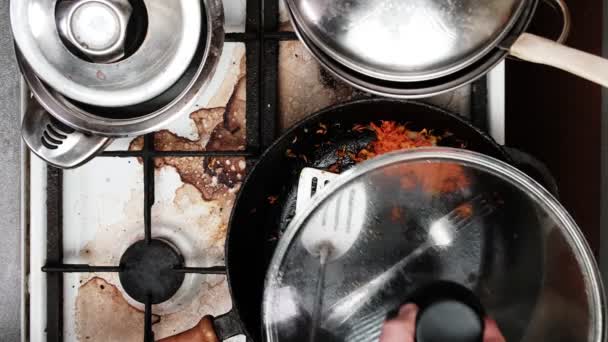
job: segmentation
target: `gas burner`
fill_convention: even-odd
[[[156,239],[152,239],[148,244],[145,240],[140,240],[129,247],[121,257],[120,264],[122,270],[119,275],[120,281],[122,286],[129,296],[142,303],[146,303],[148,295],[151,304],[159,304],[171,298],[179,289],[184,279],[184,274],[174,271],[175,268],[183,266],[184,261],[182,256],[171,245],[164,241]]]

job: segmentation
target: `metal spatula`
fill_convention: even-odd
[[[300,174],[298,185],[296,204],[296,215],[299,214],[311,203],[314,196],[319,193],[333,180],[339,175],[337,174],[313,168],[304,168]]]
[[[339,195],[329,198],[322,206],[321,211],[310,218],[311,222],[302,233],[301,240],[305,248],[312,254],[321,256],[321,250],[326,247],[327,261],[333,261],[340,257],[349,250],[356,240],[363,226],[365,218],[366,194],[364,188],[356,185],[350,187],[348,191],[342,191]],[[311,168],[306,168],[301,171],[298,187],[296,206],[296,214],[301,213],[326,186],[339,175],[328,172]]]
[[[323,302],[323,296],[324,282],[327,264],[337,259],[346,253],[356,241],[364,224],[365,216],[366,197],[365,190],[361,187],[354,186],[348,191],[342,192],[338,195],[328,199],[322,208],[322,212],[311,217],[312,221],[302,233],[301,241],[308,252],[319,257],[320,266],[317,280],[316,295],[316,301],[313,307],[310,341],[315,341],[318,326]],[[339,175],[328,172],[311,168],[306,168],[301,171],[298,187],[296,206],[296,214],[301,213],[324,188]]]

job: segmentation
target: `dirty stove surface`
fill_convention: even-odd
[[[106,153],[77,169],[61,171],[50,168],[33,156],[31,160],[29,257],[29,340],[34,341],[144,341],[144,305],[131,288],[126,290],[116,269],[128,248],[145,237],[148,228],[151,238],[164,241],[180,253],[186,268],[209,268],[224,265],[224,245],[230,213],[242,181],[261,150],[278,134],[305,116],[330,105],[368,96],[337,81],[320,67],[293,35],[283,7],[270,0],[263,6],[257,1],[241,1],[225,0],[227,39],[218,68],[210,85],[200,96],[190,115],[180,118],[164,130],[142,137],[116,140]],[[176,334],[193,326],[205,315],[220,315],[231,309],[231,300],[225,275],[186,273],[178,289],[168,300],[152,305],[152,328],[156,339]],[[427,101],[473,118],[487,113],[487,92],[483,81]],[[274,27],[276,39],[260,38],[262,16],[267,17],[266,24]],[[244,336],[236,336],[230,341],[245,341]],[[70,272],[57,272],[71,266]]]

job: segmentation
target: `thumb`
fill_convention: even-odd
[[[414,342],[415,336],[415,332],[416,316],[419,308],[414,304],[408,304],[401,307],[397,317],[386,322],[383,327],[380,338],[380,342]]]
[[[506,340],[500,331],[496,322],[496,321],[490,318],[486,318],[484,321],[485,325],[485,329],[484,333],[483,342],[506,342]]]

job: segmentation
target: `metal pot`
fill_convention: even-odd
[[[294,29],[305,45],[322,64],[339,78],[352,85],[366,91],[386,96],[405,98],[425,97],[448,91],[473,81],[482,76],[510,54],[523,59],[558,67],[608,86],[608,77],[603,78],[606,60],[572,49],[525,32],[540,0],[517,0],[480,2],[463,0],[459,1],[421,0],[406,2],[382,1],[378,2],[360,1],[349,2],[343,1],[326,2],[314,0],[287,0],[287,5]],[[562,43],[567,37],[570,27],[570,15],[564,0],[544,0],[555,5],[562,11],[564,26],[557,43]]]
[[[10,3],[11,25],[14,38],[22,54],[39,77],[52,88],[72,99],[84,103],[107,107],[119,107],[138,104],[156,97],[171,87],[186,70],[195,53],[201,37],[206,34],[200,13],[203,5],[199,0],[184,0],[168,2],[160,0],[19,0]]]
[[[195,8],[200,11],[201,33],[190,61],[183,66],[184,71],[172,76],[176,80],[169,83],[169,87],[152,97],[130,105],[116,106],[77,101],[53,86],[38,74],[32,63],[24,54],[18,40],[16,48],[17,58],[23,75],[33,95],[22,123],[22,134],[25,141],[32,151],[50,164],[63,168],[70,168],[78,166],[87,161],[103,149],[111,142],[112,138],[145,134],[156,130],[188,111],[202,88],[208,84],[218,63],[224,40],[223,23],[224,25],[223,8],[221,0],[200,0],[200,5]],[[144,48],[149,36],[158,30],[151,27],[150,20],[140,48]],[[119,66],[114,62],[89,62],[85,65]],[[118,63],[127,63],[136,57],[137,49],[131,56]],[[102,58],[116,58],[116,51],[114,51]],[[91,60],[93,56],[87,54],[78,57]],[[62,41],[67,47],[74,43]],[[143,0],[148,5],[152,0]]]
[[[388,154],[363,163],[341,175],[319,194],[310,206],[293,219],[279,241],[267,273],[262,316],[266,341],[308,341],[313,335],[324,341],[377,341],[383,322],[389,314],[405,303],[416,303],[421,307],[417,323],[417,341],[451,340],[456,334],[458,341],[481,341],[484,315],[494,318],[507,341],[576,341],[601,342],[606,340],[605,299],[599,271],[589,248],[575,222],[553,196],[521,171],[492,157],[467,150],[447,148],[423,148]],[[448,296],[451,302],[459,302],[458,308],[449,312],[431,307]],[[343,238],[334,242],[332,235],[344,229],[354,235],[346,245]],[[462,289],[463,296],[452,297],[451,286],[436,286],[446,282]]]

